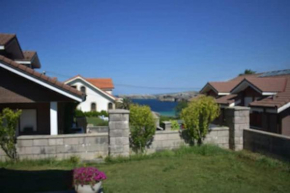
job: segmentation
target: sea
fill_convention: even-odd
[[[175,108],[177,104],[177,102],[162,101],[155,99],[132,99],[132,102],[135,103],[142,105],[146,105],[150,106],[151,110],[156,112],[163,116],[175,116]]]

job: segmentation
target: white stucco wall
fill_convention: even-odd
[[[82,112],[86,112],[91,111],[91,105],[92,103],[96,103],[97,109],[97,111],[101,111],[103,110],[108,111],[108,104],[111,103],[113,104],[113,109],[114,107],[114,103],[115,101],[101,92],[96,89],[88,84],[82,80],[78,79],[77,79],[67,84],[73,86],[77,86],[77,90],[81,90],[81,86],[85,86],[86,88],[86,100],[78,105],[77,109],[84,111]]]

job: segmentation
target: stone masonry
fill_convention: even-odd
[[[226,121],[227,125],[229,128],[229,145],[230,149],[237,151],[243,149],[243,130],[245,129],[249,129],[249,118],[250,108],[246,107],[235,106],[237,107],[232,107],[226,108]]]
[[[34,135],[26,136],[19,136],[17,139],[17,152],[20,159],[42,159],[46,158],[67,159],[72,156],[77,156],[84,160],[88,160],[95,159],[101,157],[106,157],[108,154],[108,134],[77,134],[55,135],[54,136],[48,135],[44,135],[32,136]],[[7,158],[2,150],[0,152],[0,160],[4,160]]]
[[[109,110],[109,155],[114,157],[119,156],[129,156],[130,149],[129,146],[129,111],[127,110],[115,109],[117,110]]]

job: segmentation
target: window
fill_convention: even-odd
[[[81,87],[81,93],[82,91],[85,95],[86,93],[86,87],[82,86]]]
[[[96,103],[91,103],[91,111],[96,111]]]
[[[70,87],[77,89],[77,86],[73,85],[73,86]]]
[[[250,113],[250,125],[251,127],[262,128],[262,112],[260,112],[254,111]]]
[[[36,131],[37,131],[37,113],[36,109],[22,109],[22,113],[20,117],[20,132],[23,133],[28,133],[26,134],[32,133]]]
[[[112,103],[108,103],[108,109],[113,109],[113,104]]]

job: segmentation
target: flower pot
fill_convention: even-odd
[[[75,189],[77,193],[98,193],[98,192],[101,188],[102,183],[101,181],[97,183],[93,186],[89,185],[75,185]]]

